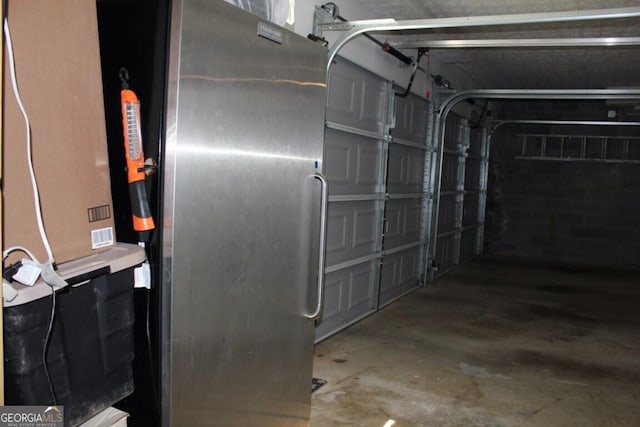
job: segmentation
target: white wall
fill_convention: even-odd
[[[323,5],[325,0],[224,0],[232,4],[287,28],[305,37],[312,32],[315,6]],[[340,50],[339,55],[403,87],[407,86],[412,68],[392,56],[382,51],[381,47],[361,35],[348,43]],[[441,64],[426,55],[421,58],[420,66],[432,75],[442,74],[457,90],[472,89],[474,84],[460,69],[454,65]],[[350,20],[357,20],[389,18],[394,16],[375,16],[365,0],[338,0],[339,13],[343,17]],[[430,98],[436,88],[432,83],[431,78],[421,71],[417,72],[411,91],[420,96]],[[343,31],[325,32],[324,36],[330,43],[330,48],[345,32]],[[371,34],[383,43],[388,38],[392,40],[401,36],[377,34]],[[295,23],[289,25],[290,11],[293,6]],[[417,56],[417,51],[413,51],[409,56]]]

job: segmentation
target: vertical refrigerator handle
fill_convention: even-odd
[[[327,218],[328,200],[328,183],[326,177],[320,173],[314,173],[313,177],[321,182],[322,186],[321,201],[320,232],[318,263],[317,294],[317,305],[315,311],[310,314],[305,314],[304,316],[310,319],[317,319],[322,311],[323,299],[324,277],[325,262],[326,242]]]

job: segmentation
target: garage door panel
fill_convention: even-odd
[[[384,236],[384,245],[385,249],[390,249],[421,240],[422,200],[423,199],[396,199],[394,200],[389,200],[387,204],[387,230]]]
[[[426,144],[429,113],[430,104],[424,99],[412,94],[404,98],[400,97],[395,97],[396,107],[396,114],[395,127],[392,131],[393,137],[421,144]]]
[[[355,176],[355,185],[358,187],[363,187],[368,189],[372,192],[376,190],[379,180],[380,171],[379,164],[379,151],[378,144],[364,144],[357,147],[357,170]]]
[[[385,106],[385,98],[384,94],[385,86],[385,82],[372,78],[363,78],[361,81],[361,99],[359,123],[364,123],[372,127],[367,129],[381,133],[383,132],[381,116]]]
[[[470,156],[478,158],[481,157],[483,145],[483,141],[485,136],[485,129],[481,127],[475,128],[471,127],[469,132],[470,136],[469,147],[467,151]]]
[[[316,340],[322,339],[344,328],[360,318],[374,311],[377,305],[375,288],[378,274],[377,260],[373,260],[350,267],[327,273],[325,277],[325,295],[322,313],[317,323],[316,330]]]
[[[324,172],[330,184],[330,195],[361,194],[373,193],[377,191],[377,187],[380,180],[380,142],[368,137],[332,129],[326,129],[325,136]]]
[[[401,152],[397,150],[390,149],[389,154],[388,166],[387,185],[390,192],[402,192],[397,190],[403,187],[403,179],[406,168],[405,163],[407,160],[406,156],[403,156]]]
[[[389,242],[402,238],[403,229],[402,228],[404,212],[402,204],[398,203],[392,203],[390,200],[387,204],[385,215],[386,215],[386,230],[384,236],[384,240],[385,244],[394,244]]]
[[[464,262],[478,255],[479,255],[479,230],[477,227],[473,227],[462,232],[461,247],[461,253],[460,257],[462,262]]]
[[[466,160],[465,171],[465,190],[479,190],[481,187],[481,163],[480,159],[474,158],[469,158]]]
[[[382,134],[385,103],[385,93],[387,83],[382,79],[343,59],[338,59],[331,69],[328,92],[328,102],[326,117],[328,121],[363,130]]]
[[[330,202],[329,207],[327,229],[327,248],[326,253],[328,266],[339,264],[350,260],[375,253],[377,248],[378,224],[378,217],[380,210],[376,201],[357,201],[355,202]]]
[[[351,155],[353,148],[350,144],[341,144],[341,141],[327,137],[325,141],[324,168],[325,175],[331,184],[331,191],[340,194],[342,188],[347,186],[350,181],[351,167]]]
[[[339,253],[339,252],[347,250],[347,239],[349,216],[349,211],[342,209],[331,209],[329,212],[327,222],[327,231],[326,250],[327,254]]]
[[[409,170],[407,173],[407,192],[419,192],[423,190],[423,185],[425,162],[425,151],[421,150],[411,149],[413,153],[410,158],[409,166]]]
[[[365,268],[355,269],[350,273],[349,292],[349,300],[348,309],[352,312],[357,311],[358,313],[365,312],[374,307],[375,304],[372,303],[373,293],[373,285],[375,282],[374,274],[377,270],[370,268],[370,264],[363,267]]]
[[[456,227],[456,213],[457,199],[455,195],[443,195],[440,199],[440,203],[438,215],[438,233],[446,232],[452,230]]]
[[[442,274],[458,264],[459,237],[455,234],[450,234],[452,235],[443,236],[438,239],[438,249],[436,253],[436,264],[439,266],[436,275]]]
[[[445,192],[448,191],[454,191],[458,188],[459,174],[459,157],[456,155],[448,153],[444,153],[443,159],[442,172],[442,178],[441,191]]]
[[[343,308],[343,291],[345,287],[345,276],[341,274],[327,274],[325,277],[325,282],[322,318],[325,321],[329,321],[339,315]]]
[[[358,116],[357,107],[359,107],[357,92],[359,91],[358,82],[348,71],[348,66],[343,63],[337,63],[332,67],[331,74],[331,82],[328,91],[327,119],[340,123],[351,121]]]
[[[464,198],[463,213],[463,226],[467,226],[469,225],[478,223],[479,219],[479,193],[466,193]]]
[[[400,252],[385,256],[382,267],[381,276],[383,279],[381,284],[379,301],[381,306],[390,302],[419,285],[419,273],[418,268],[420,251],[417,247]]]
[[[387,184],[388,193],[415,193],[423,191],[423,183],[425,159],[425,150],[396,144],[391,144],[389,151],[388,175]]]
[[[373,204],[373,206],[363,206],[354,210],[354,230],[352,247],[356,250],[361,251],[364,253],[370,253],[375,251],[375,243],[379,234],[377,217],[378,213],[377,204]]]
[[[380,299],[381,303],[385,298],[389,298],[385,296],[397,285],[398,281],[399,262],[393,258],[388,255],[384,260],[382,265],[381,274],[380,295]]]
[[[407,238],[413,238],[415,241],[420,239],[421,220],[422,210],[422,199],[410,199],[405,205],[405,209],[403,233]]]
[[[417,263],[419,252],[415,249],[409,251],[400,253],[400,274],[399,272],[400,283],[403,284],[410,282],[415,283],[417,286],[418,278]]]
[[[451,150],[458,151],[459,147],[464,141],[464,131],[465,133],[464,125],[465,121],[455,114],[449,114],[446,122],[445,131],[445,136],[444,145],[445,149]]]

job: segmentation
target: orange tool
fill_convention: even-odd
[[[119,73],[122,84],[121,97],[121,103],[127,171],[134,230],[141,232],[153,230],[155,226],[147,199],[145,183],[145,162],[140,127],[140,103],[135,93],[129,89],[129,74],[125,68],[121,68]]]

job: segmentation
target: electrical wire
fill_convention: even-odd
[[[424,54],[424,51],[420,50],[415,61],[412,66],[413,66],[413,68],[408,84],[406,88],[403,92],[395,92],[395,96],[399,97],[404,98],[408,96],[411,90],[419,64],[421,58]]]
[[[51,286],[52,292],[52,296],[51,313],[43,347],[42,354],[42,362],[49,390],[53,405],[57,406],[58,405],[54,387],[49,370],[47,360],[48,348],[52,333],[55,318],[56,302],[56,292],[53,286]]]
[[[9,65],[12,88],[25,123],[26,133],[28,168],[31,180],[37,224],[41,239],[47,253],[49,263],[54,264],[53,252],[44,228],[39,193],[32,158],[32,148],[31,127],[30,122],[22,101],[18,88],[15,69],[13,45],[12,43],[8,21],[5,17],[3,26],[7,50],[7,58]]]
[[[26,132],[27,158],[28,168],[31,181],[37,225],[43,245],[46,251],[48,257],[47,264],[52,266],[54,262],[53,252],[44,228],[39,192],[34,169],[32,157],[32,148],[31,127],[29,119],[19,92],[16,75],[14,53],[8,21],[7,16],[3,17],[3,32],[6,40],[7,56],[12,87],[17,103],[24,120]],[[57,406],[57,400],[50,373],[48,367],[47,359],[48,347],[52,332],[55,320],[56,298],[56,292],[54,286],[50,284],[52,291],[52,302],[51,313],[42,351],[42,360],[44,371],[53,403]],[[41,264],[28,249],[19,246],[15,246],[3,251],[3,260],[10,253],[16,250],[20,250],[24,252],[36,263]]]
[[[7,248],[3,251],[2,256],[4,261],[10,253],[17,251],[21,251],[28,255],[32,260],[39,263],[34,254],[26,248],[21,246],[14,246]]]

